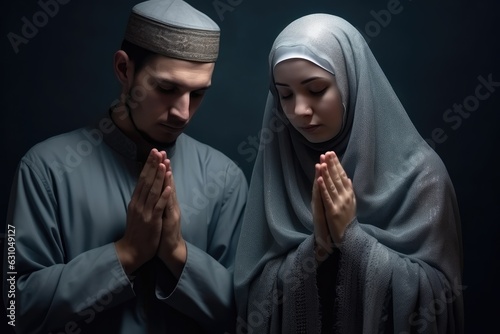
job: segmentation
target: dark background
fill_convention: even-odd
[[[480,76],[500,83],[499,46],[499,6],[492,1],[445,1],[401,0],[397,7],[400,11],[378,24],[375,17],[398,1],[392,0],[361,1],[349,0],[266,0],[187,0],[190,4],[204,12],[218,23],[222,31],[220,56],[213,77],[213,85],[187,132],[196,138],[218,148],[239,164],[249,179],[254,161],[246,150],[250,148],[250,137],[258,137],[267,91],[267,56],[274,38],[289,22],[303,15],[315,12],[326,12],[344,17],[370,38],[369,45],[417,128],[425,139],[437,128],[441,128],[447,138],[435,147],[448,169],[456,190],[461,210],[464,254],[465,318],[467,333],[486,333],[497,327],[500,295],[497,279],[500,228],[497,210],[499,179],[498,175],[500,86],[454,129],[443,120],[444,113],[454,105],[472,101]],[[84,125],[101,113],[118,97],[119,87],[112,71],[112,57],[120,45],[130,8],[139,1],[114,0],[98,1],[73,0],[59,7],[57,12],[45,22],[39,12],[43,9],[37,1],[3,0],[0,16],[0,84],[2,175],[0,179],[0,217],[5,217],[12,178],[19,159],[34,144],[48,137]],[[7,36],[10,32],[22,36],[23,17],[33,23],[34,15],[39,21],[38,32],[15,52]],[[1,326],[7,327],[7,319],[2,312]],[[215,5],[226,6],[218,12]]]

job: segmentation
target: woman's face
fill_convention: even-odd
[[[297,58],[283,61],[277,64],[274,69],[274,78],[279,97],[280,103],[286,116],[294,127],[310,142],[317,143],[328,141],[337,135],[341,131],[344,109],[341,96],[334,75],[309,61]]]

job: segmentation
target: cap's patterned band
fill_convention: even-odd
[[[125,39],[134,44],[156,53],[169,57],[186,60],[200,62],[215,62],[218,56],[220,31],[209,31],[185,28],[181,28],[167,25],[154,21],[134,13],[133,12],[129,18],[125,35]]]

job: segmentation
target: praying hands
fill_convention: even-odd
[[[340,245],[345,231],[356,215],[356,201],[351,179],[350,181],[335,153],[330,151],[320,156],[320,163],[315,165],[315,175],[312,194],[312,207],[315,239],[316,243],[316,255],[318,262],[324,261],[332,251],[333,245]]]
[[[124,235],[120,240],[116,242],[116,247],[119,258],[127,274],[130,274],[156,255],[160,258],[176,277],[179,277],[186,259],[186,246],[181,234],[180,221],[180,211],[175,192],[175,187],[170,163],[165,152],[153,149],[150,153],[141,173],[127,210],[127,224]]]

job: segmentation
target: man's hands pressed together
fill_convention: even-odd
[[[175,192],[175,187],[170,163],[164,151],[160,152],[156,149],[152,149],[142,170],[127,210],[127,219],[125,232],[123,237],[114,244],[120,261],[127,275],[129,275],[155,256],[159,257],[176,277],[180,277],[187,255],[185,242],[182,237],[180,222],[180,211]]]
[[[174,275],[179,278],[187,257],[187,253],[186,244],[182,236],[180,220],[181,220],[181,211],[177,199],[173,175],[169,159],[164,159],[164,163],[167,169],[164,184],[167,198],[167,202],[164,210],[162,222],[162,229],[160,243],[157,251],[157,255],[165,264]]]

